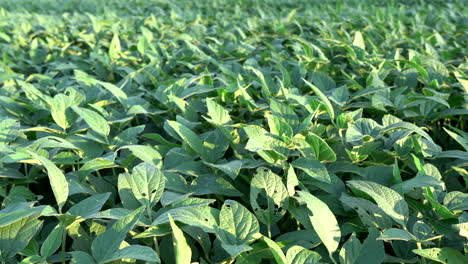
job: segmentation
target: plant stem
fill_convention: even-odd
[[[61,256],[62,264],[64,264],[66,263],[65,259],[66,249],[66,241],[67,231],[65,225],[63,227],[62,239],[61,252]]]
[[[156,236],[153,236],[152,238],[153,240],[154,248],[157,254],[160,255],[160,253],[158,243]],[[153,222],[152,211],[151,207],[148,206],[147,208],[146,206],[148,217],[151,223]]]
[[[418,242],[417,244],[416,242],[418,249],[422,250],[422,246],[421,243]],[[421,262],[422,264],[426,264],[426,259],[423,257],[421,257]]]
[[[334,259],[331,252],[330,254],[329,252],[329,256],[331,260],[334,264],[338,264],[337,263]]]

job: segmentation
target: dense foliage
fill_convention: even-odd
[[[468,216],[468,138],[466,118],[468,111],[468,10],[464,1],[386,1],[216,0],[210,1],[132,0],[128,1],[2,0],[0,6],[0,262],[4,263],[182,263],[329,263],[352,264],[403,263],[467,263]]]

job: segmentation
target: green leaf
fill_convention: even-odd
[[[151,262],[160,263],[160,261],[159,257],[154,250],[149,247],[145,246],[137,245],[130,245],[118,250],[112,257],[104,262],[98,262],[101,263],[106,263],[117,260],[124,259],[133,259]]]
[[[271,90],[262,72],[250,66],[246,66],[248,67],[244,67],[248,70],[250,70],[254,72],[260,80],[262,85],[261,91],[264,97],[267,98],[271,98],[273,92]]]
[[[27,208],[15,208],[13,207],[10,211],[9,207],[6,208],[0,211],[0,227],[3,227],[11,224],[24,218],[32,216],[39,215],[46,209],[45,206],[37,206],[39,207]]]
[[[171,209],[165,212],[160,215],[153,221],[152,226],[157,225],[169,223],[168,215],[171,215],[175,221],[178,221],[188,225],[201,228],[204,231],[210,233],[215,233],[218,225],[217,220],[217,216],[219,212],[217,209],[207,206],[183,206],[185,207],[175,208]]]
[[[292,264],[319,264],[323,262],[320,262],[321,256],[317,253],[309,250],[301,246],[295,245],[291,247],[287,251],[286,255],[287,263]]]
[[[468,262],[468,258],[455,249],[451,248],[430,248],[426,249],[416,249],[412,251],[424,258],[430,259],[441,263],[448,264],[463,264]]]
[[[294,196],[295,192],[295,187],[300,185],[296,174],[294,170],[293,166],[289,166],[287,174],[286,186],[288,191],[289,196]]]
[[[16,138],[19,134],[20,127],[20,123],[16,120],[7,118],[0,121],[0,145],[7,144],[16,139]]]
[[[341,194],[340,201],[346,206],[352,208],[357,211],[358,215],[360,219],[364,225],[377,227],[381,229],[386,229],[392,227],[393,223],[393,219],[388,216],[381,208],[372,202],[368,200],[361,198],[357,198],[349,196],[346,194]]]
[[[52,231],[47,237],[45,241],[43,243],[41,247],[40,252],[41,256],[45,259],[52,255],[60,246],[62,242],[62,237],[64,229],[64,225],[59,223]]]
[[[444,186],[443,182],[431,176],[429,176],[422,174],[418,174],[417,176],[408,180],[402,182],[391,187],[395,190],[397,191],[401,194],[405,194],[415,188],[430,187],[439,187]]]
[[[276,138],[271,134],[262,128],[258,126],[248,126],[243,128],[249,139],[245,147],[248,151],[256,152],[266,160],[273,163],[279,160],[286,160],[289,154],[289,150],[287,145],[282,141]]]
[[[163,159],[160,153],[155,149],[149,146],[143,145],[128,145],[120,148],[117,151],[121,149],[129,149],[132,153],[135,156],[141,160],[145,162],[150,163],[158,167],[162,166],[162,159]]]
[[[302,158],[300,158],[295,160],[291,165],[302,170],[309,176],[319,181],[327,183],[331,183],[331,179],[325,166],[318,161],[319,160],[314,160],[300,157]]]
[[[344,243],[340,251],[339,258],[341,264],[351,264],[355,263],[360,254],[360,252],[362,249],[362,245],[354,232],[352,234],[348,240]]]
[[[222,125],[226,125],[231,123],[231,119],[229,115],[229,112],[220,105],[217,103],[212,99],[208,98],[206,101],[207,106],[208,110],[208,114],[210,115],[211,119],[215,124]]]
[[[336,155],[332,149],[330,147],[323,139],[316,135],[312,133],[309,133],[306,138],[306,140],[314,151],[315,157],[318,160],[322,162],[332,162],[336,161]]]
[[[180,229],[175,223],[170,214],[169,213],[168,219],[169,217],[169,222],[172,229],[172,234],[174,251],[175,259],[177,264],[190,264],[191,262],[192,252],[190,247],[187,243],[187,242],[183,233]]]
[[[106,193],[102,194],[97,194],[82,200],[76,204],[71,207],[67,212],[67,214],[70,214],[75,216],[79,216],[85,218],[90,218],[95,214],[100,211],[103,206],[108,199],[110,197],[111,193]]]
[[[123,217],[118,220],[109,228],[103,233],[97,236],[93,241],[91,247],[94,259],[99,263],[104,263],[112,261],[117,259],[120,249],[119,249],[122,242],[125,238],[127,233],[132,229],[139,219],[145,207],[142,207],[138,209]]]
[[[206,163],[205,164],[209,166],[220,170],[226,174],[234,180],[235,180],[239,173],[242,167],[242,161],[238,160],[234,160],[222,164],[218,164]]]
[[[4,263],[9,263],[9,259],[14,257],[18,252],[22,250],[26,247],[28,243],[33,237],[40,229],[42,225],[42,221],[37,220],[37,216],[31,216],[29,217],[23,218],[11,224],[0,227],[0,253],[1,251],[0,258]]]
[[[391,217],[397,222],[403,226],[405,226],[408,219],[409,213],[408,206],[402,196],[395,191],[389,188],[373,182],[352,180],[347,182],[350,187],[357,189],[369,195],[377,204],[383,211]]]
[[[250,186],[250,202],[255,214],[257,215],[259,221],[269,226],[279,221],[286,212],[289,204],[289,197],[288,192],[282,181],[281,177],[280,177],[266,168],[260,166],[257,171],[252,180]],[[258,200],[266,201],[260,204],[259,204]]]
[[[76,106],[72,106],[73,111],[77,113],[86,123],[93,131],[100,135],[104,138],[107,138],[110,132],[110,128],[109,125],[105,119],[100,115],[94,111],[89,109],[83,108]]]
[[[353,45],[358,47],[364,50],[366,49],[364,39],[361,32],[360,31],[356,31],[353,41]]]
[[[114,33],[112,40],[110,43],[109,48],[109,53],[108,51],[109,57],[113,60],[115,60],[119,58],[120,57],[121,47],[118,33]]]
[[[164,190],[165,184],[165,179],[162,173],[159,168],[152,164],[144,162],[145,163],[141,163],[133,168],[132,174],[124,174],[124,175],[132,190],[133,194],[140,204],[148,208],[151,208],[155,206],[161,197]]]
[[[279,101],[271,97],[270,102],[270,108],[273,115],[281,118],[288,125],[293,129],[294,133],[294,134],[298,133],[298,129],[300,125],[300,121],[297,115],[294,111],[290,106]]]
[[[112,93],[112,95],[116,97],[119,102],[125,107],[129,107],[127,105],[128,98],[124,91],[113,84],[105,82],[100,81],[96,82],[99,84],[107,90]],[[126,84],[124,83],[122,86],[123,86]]]
[[[266,114],[265,117],[267,119],[269,128],[271,133],[279,136],[284,138],[285,137],[289,138],[293,136],[294,132],[290,125],[289,125],[281,118],[270,114]]]
[[[413,235],[407,231],[402,229],[395,228],[391,228],[382,233],[382,235],[377,239],[386,241],[387,240],[394,240],[413,241],[417,241],[417,238]]]
[[[72,264],[94,264],[96,263],[94,260],[88,253],[80,251],[74,251],[69,253],[72,255],[72,258],[70,262]]]
[[[305,204],[312,214],[309,217],[312,224],[315,230],[327,249],[330,255],[335,252],[338,247],[341,236],[341,232],[337,220],[335,216],[326,204],[316,197],[306,191],[298,191],[299,196],[298,201]]]
[[[381,128],[379,124],[375,121],[371,119],[364,118],[360,118],[351,126],[350,126],[346,132],[346,141],[349,142],[353,142],[365,139],[368,139],[365,141],[369,141],[368,137],[375,138],[379,135],[379,132]]]
[[[434,145],[436,145],[435,144],[431,137],[423,130],[417,126],[413,124],[406,122],[397,122],[399,123],[394,123],[389,125],[385,127],[381,130],[381,133],[384,133],[389,132],[396,129],[406,129],[414,132],[422,136]]]
[[[468,143],[467,139],[445,128],[443,128],[449,135],[465,149],[465,151],[468,151]]]
[[[356,237],[354,232],[349,239],[344,244],[340,252],[340,264],[358,264],[362,263],[377,264],[383,263],[385,255],[384,245],[382,241],[378,240],[379,232],[374,228],[369,229],[369,234],[363,244]]]
[[[444,198],[444,204],[449,210],[458,211],[456,210],[464,211],[468,210],[468,194],[457,191],[452,191],[454,192],[449,192]]]
[[[425,193],[423,193],[423,196],[429,201],[431,205],[439,215],[442,219],[458,218],[457,217],[457,215],[452,212],[446,207],[440,204],[432,191],[429,187],[425,187]]]
[[[203,142],[197,134],[196,134],[191,130],[178,122],[169,120],[167,122],[172,129],[182,138],[182,140],[196,152],[201,155],[203,154]]]
[[[140,207],[141,205],[139,201],[137,200],[133,194],[133,192],[129,182],[128,183],[127,178],[130,177],[126,175],[130,173],[120,173],[118,177],[118,189],[119,197],[124,207],[128,209],[132,209],[132,210]]]
[[[46,169],[50,184],[58,206],[60,211],[65,203],[68,197],[69,190],[69,186],[67,181],[63,173],[53,162],[48,159],[41,156],[31,151],[27,150],[26,151],[30,156],[39,161]]]
[[[259,232],[259,225],[258,221],[253,214],[238,202],[231,200],[226,200],[221,209],[219,216],[219,226],[217,229],[217,234],[218,238],[221,242],[222,247],[228,252],[232,259],[234,258],[239,254],[252,248],[248,244],[253,241]]]
[[[267,237],[263,236],[262,238],[263,240],[268,246],[277,264],[287,264],[288,262],[283,252],[276,242],[272,240]]]
[[[302,79],[317,95],[321,100],[325,107],[329,115],[331,120],[334,120],[335,116],[334,110],[332,105],[325,94],[318,88],[306,80],[304,79]]]
[[[50,104],[51,108],[50,109],[52,117],[58,126],[59,125],[63,130],[67,129],[70,125],[67,116],[66,112],[67,108],[71,106],[71,102],[70,98],[63,94],[58,94],[51,100]]]

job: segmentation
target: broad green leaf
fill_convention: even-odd
[[[82,200],[76,204],[71,207],[67,212],[67,214],[70,214],[75,216],[79,216],[85,218],[89,218],[93,216],[95,214],[100,211],[103,206],[108,199],[110,197],[111,193],[102,193],[104,194],[100,194],[94,195]]]
[[[212,121],[217,124],[220,125],[226,125],[231,123],[231,119],[229,115],[229,112],[220,105],[217,103],[212,99],[208,98],[206,101],[207,106],[208,110],[208,114],[210,115]]]
[[[366,49],[366,48],[365,44],[364,39],[361,32],[360,31],[356,31],[353,41],[353,45],[358,47],[364,50]]]
[[[409,213],[408,206],[402,196],[395,191],[389,188],[373,182],[365,181],[352,180],[347,182],[350,187],[357,189],[369,195],[377,204],[383,211],[391,217],[397,222],[403,226],[405,226],[408,219]]]
[[[257,152],[263,158],[269,162],[275,162],[278,160],[286,160],[289,153],[288,146],[282,141],[276,138],[271,134],[266,131],[262,128],[258,126],[248,126],[243,128],[248,136],[249,140],[244,148],[250,151]],[[274,152],[270,153],[269,151]]]
[[[16,139],[16,138],[19,134],[20,127],[20,123],[16,120],[7,118],[0,121],[0,145],[7,144]]]
[[[113,84],[106,82],[98,81],[98,85],[99,84],[114,95],[124,107],[127,107],[128,98],[124,91],[122,91],[122,89],[118,87]]]
[[[287,264],[288,262],[283,252],[276,242],[264,236],[263,238],[262,236],[263,241],[267,244],[277,264]]]
[[[259,232],[259,225],[258,221],[253,214],[238,202],[231,200],[226,200],[221,209],[219,216],[219,226],[217,229],[217,236],[220,241],[222,246],[229,254],[233,258],[242,252],[252,249],[248,244],[253,241]]]
[[[70,262],[72,264],[94,264],[96,263],[94,260],[88,253],[80,251],[73,251],[69,253],[72,255],[72,258]]]
[[[188,225],[201,228],[204,231],[208,233],[215,233],[218,225],[217,218],[219,210],[208,206],[204,206],[207,204],[203,204],[199,206],[197,205],[184,206],[179,208],[174,208],[167,211],[158,216],[153,222],[152,225],[157,225],[169,223],[168,215],[171,215],[175,221],[178,221]]]
[[[417,241],[417,238],[413,235],[407,231],[402,229],[395,228],[391,228],[382,233],[382,235],[377,239],[386,241],[387,240],[394,240],[413,241]]]
[[[446,207],[444,205],[440,204],[436,197],[432,191],[429,187],[425,187],[425,193],[423,193],[423,195],[429,202],[442,219],[458,218],[457,217],[457,216]]]
[[[22,208],[16,208],[8,209],[11,207],[8,207],[0,211],[0,227],[3,227],[9,225],[22,219],[28,217],[32,216],[39,215],[45,210],[44,206],[38,206],[40,207],[36,207],[28,208],[30,207]]]
[[[321,256],[317,253],[313,251],[311,251],[301,246],[295,245],[291,247],[287,251],[286,255],[287,263],[292,264],[319,264],[323,262],[320,262]]]
[[[384,245],[382,241],[378,240],[379,232],[374,228],[369,229],[369,234],[363,243],[361,243],[354,233],[351,236],[344,244],[340,251],[340,264],[357,264],[361,263],[378,264],[383,263],[385,255]]]
[[[269,85],[266,80],[263,73],[261,71],[254,68],[250,66],[247,66],[246,69],[249,70],[253,71],[258,78],[259,78],[262,85],[261,91],[264,97],[267,98],[271,98],[272,94],[274,93]]]
[[[461,211],[468,210],[468,194],[457,191],[452,191],[454,192],[449,192],[444,198],[443,204],[450,210],[455,211],[459,210]]]
[[[396,129],[406,129],[414,132],[422,136],[430,142],[435,145],[435,144],[430,136],[423,130],[417,126],[413,124],[406,122],[397,122],[399,123],[394,123],[385,127],[381,130],[381,133],[385,133]]]
[[[314,92],[320,98],[326,109],[329,115],[331,120],[334,120],[335,116],[334,110],[332,105],[325,94],[318,88],[306,80],[304,79],[302,79]]]
[[[9,259],[14,257],[17,253],[25,248],[29,242],[40,229],[42,225],[42,221],[38,221],[37,216],[31,216],[29,217],[23,218],[11,224],[0,227],[0,253],[1,251],[0,258],[4,263],[9,263]]]
[[[336,155],[332,149],[330,147],[323,139],[316,135],[312,133],[310,133],[306,136],[306,140],[314,151],[315,157],[318,160],[324,162],[331,162],[336,161]]]
[[[140,204],[148,208],[151,208],[155,206],[161,197],[164,190],[165,184],[165,179],[162,173],[159,168],[152,164],[144,162],[145,163],[141,163],[133,168],[132,174],[124,174],[124,175],[132,190],[133,194]]]
[[[275,135],[277,135],[281,137],[285,137],[289,138],[293,136],[294,132],[290,125],[289,125],[281,118],[274,115],[268,114],[266,114],[265,117],[267,119],[269,128],[271,133]]]
[[[445,128],[443,128],[445,131],[446,132],[457,142],[466,150],[464,151],[468,151],[468,140],[463,137]]]
[[[155,251],[151,248],[146,246],[136,245],[130,245],[118,250],[112,257],[111,259],[105,261],[105,263],[111,262],[116,260],[125,259],[133,259],[145,261],[150,262],[160,263],[160,261],[159,257]]]
[[[284,122],[292,128],[294,132],[294,134],[298,133],[298,129],[300,124],[300,121],[297,115],[290,106],[277,100],[271,97],[270,102],[270,108],[273,115],[279,117],[284,120]]]
[[[362,245],[354,232],[352,234],[349,238],[343,245],[340,251],[339,255],[339,259],[341,264],[351,264],[355,263],[355,262],[359,256],[362,249]]]
[[[339,242],[341,238],[341,232],[337,221],[335,216],[326,204],[322,201],[308,192],[306,191],[298,191],[299,196],[298,200],[306,205],[310,212],[309,218],[315,230],[327,249],[330,255],[335,252],[338,247]]]
[[[352,208],[357,211],[358,216],[364,225],[378,228],[383,229],[391,228],[393,224],[393,219],[389,216],[377,205],[367,199],[351,197],[346,194],[341,194],[340,200],[346,207]]]
[[[191,130],[182,124],[178,122],[174,121],[167,121],[167,122],[172,129],[182,138],[183,142],[187,144],[189,146],[196,152],[201,155],[202,155],[203,151],[203,142],[197,134],[196,134]]]
[[[289,166],[287,173],[286,187],[287,187],[288,192],[289,196],[294,196],[295,192],[295,187],[298,186],[299,186],[299,182],[293,166]]]
[[[417,176],[408,180],[402,182],[391,187],[395,190],[402,194],[406,194],[414,188],[431,187],[439,187],[444,186],[443,182],[431,176],[427,176],[423,174],[418,174]]]
[[[130,177],[126,175],[131,173],[120,173],[118,177],[118,189],[119,197],[124,207],[128,209],[136,209],[140,207],[141,206],[140,202],[136,199],[133,193],[132,188],[130,184],[127,180],[128,177]]]
[[[58,206],[60,211],[64,205],[68,197],[69,190],[69,186],[67,181],[63,173],[53,162],[48,159],[41,156],[31,151],[27,150],[26,151],[32,157],[37,160],[46,168],[50,184]]]
[[[64,228],[63,224],[58,223],[56,226],[48,236],[41,246],[40,253],[43,258],[47,258],[57,251],[57,250],[60,246],[62,242],[62,236],[64,229]]]
[[[373,120],[371,119],[364,118],[360,118],[351,126],[350,126],[346,132],[346,141],[349,142],[353,142],[361,140],[369,141],[369,140],[377,137],[381,128],[379,124]]]
[[[139,219],[145,207],[142,207],[138,209],[123,217],[118,220],[109,228],[103,233],[99,235],[93,240],[91,248],[93,255],[94,259],[99,263],[104,263],[109,262],[116,259],[119,253],[120,249],[120,245],[125,238],[128,232],[133,229],[133,227]]]
[[[289,197],[288,192],[282,181],[281,177],[280,177],[268,169],[263,167],[259,167],[250,184],[250,202],[255,214],[257,215],[259,221],[269,226],[279,221],[286,212],[289,204]]]
[[[169,217],[169,222],[172,229],[172,235],[174,250],[175,259],[177,264],[190,264],[191,262],[192,252],[190,247],[187,243],[187,242],[183,233],[173,220],[170,214],[169,213],[168,219]]]
[[[110,128],[108,123],[101,115],[94,111],[89,109],[83,108],[76,106],[72,106],[71,108],[80,116],[93,131],[100,135],[104,138],[107,138],[110,132]]]
[[[109,48],[109,53],[108,51],[109,57],[113,60],[115,60],[119,58],[121,50],[121,46],[118,33],[114,33],[112,40],[110,43]]]
[[[235,160],[220,164],[204,163],[209,166],[220,170],[226,174],[234,180],[235,180],[239,173],[242,167],[242,161],[238,160]]]
[[[325,166],[322,164],[317,160],[303,158],[301,157],[290,164],[294,167],[302,170],[309,176],[319,181],[327,183],[331,183],[331,179]]]
[[[129,146],[124,146],[118,149],[129,149],[132,153],[135,156],[141,160],[145,162],[150,163],[159,167],[162,166],[162,159],[163,159],[160,153],[155,149],[149,146],[143,145],[127,145]]]
[[[58,126],[59,125],[62,129],[66,130],[70,125],[66,112],[67,108],[71,106],[72,105],[70,99],[70,98],[63,94],[57,94],[51,101],[50,103],[51,109],[50,109],[52,117]]]
[[[455,249],[451,248],[429,248],[427,249],[418,249],[412,251],[422,257],[442,263],[447,264],[462,264],[467,263],[468,260],[466,256],[462,255],[460,252]]]

